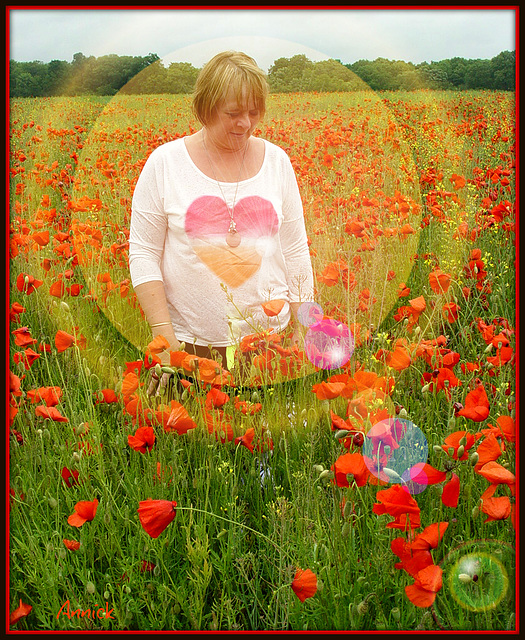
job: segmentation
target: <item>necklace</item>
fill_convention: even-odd
[[[230,223],[226,239],[226,243],[233,248],[237,247],[241,242],[241,237],[236,227],[233,214],[241,175],[244,164],[248,143],[246,143],[243,154],[238,176],[233,200],[231,208],[228,205],[227,201],[220,183],[216,176],[217,176],[217,172],[206,145],[205,139],[203,135],[202,139],[204,148],[209,160],[211,166],[214,172],[214,176],[228,211],[230,219]]]

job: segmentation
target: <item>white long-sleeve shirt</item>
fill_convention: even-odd
[[[255,176],[237,183],[220,183],[202,173],[190,158],[183,137],[162,145],[151,153],[138,179],[133,197],[129,244],[129,264],[132,284],[136,286],[149,281],[160,280],[164,285],[171,320],[177,340],[196,345],[229,346],[241,337],[269,327],[278,331],[286,327],[290,319],[289,303],[313,300],[313,277],[301,200],[294,171],[284,150],[266,140],[263,165]],[[230,214],[222,196],[231,208],[235,197],[233,216],[242,242],[233,249],[225,243],[230,221]],[[269,319],[260,304],[277,299],[287,301],[278,316]]]

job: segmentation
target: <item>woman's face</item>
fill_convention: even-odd
[[[241,105],[235,96],[230,92],[226,97],[215,109],[213,118],[206,126],[207,135],[217,147],[227,151],[238,151],[244,148],[248,140],[261,118],[261,113],[253,98],[243,100]]]

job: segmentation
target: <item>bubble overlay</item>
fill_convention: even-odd
[[[324,369],[336,369],[345,365],[350,359],[354,349],[354,342],[353,337],[349,329],[345,324],[333,319],[325,318],[310,325],[310,327],[305,337],[305,351],[309,360],[314,366]]]
[[[419,467],[428,460],[428,442],[421,429],[408,420],[399,418],[388,418],[373,425],[367,433],[363,447],[363,455],[365,463],[372,474],[384,481],[402,484],[412,495],[422,492],[428,484],[426,476]]]

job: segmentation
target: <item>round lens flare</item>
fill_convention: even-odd
[[[497,617],[504,622],[509,620],[514,610],[514,593],[512,588],[515,578],[515,550],[511,545],[502,541],[484,540],[475,540],[460,545],[447,554],[440,564],[443,571],[443,588],[438,594],[432,608],[433,617],[442,629],[482,629],[483,621],[487,624],[488,616]]]
[[[413,494],[421,493],[428,485],[428,479],[421,467],[428,459],[428,442],[421,429],[408,420],[399,418],[389,418],[380,421],[373,425],[366,434],[363,450],[364,461],[371,473],[378,478],[387,482],[403,485],[406,490]]]

